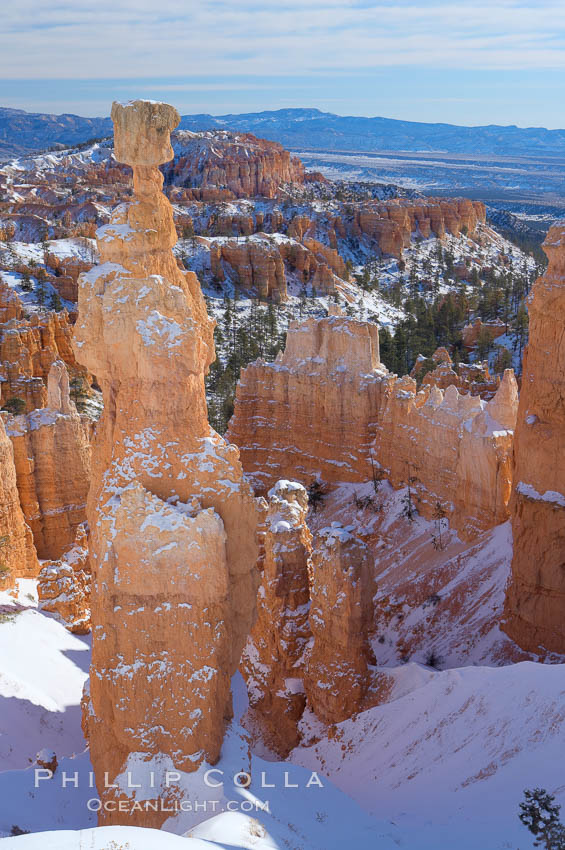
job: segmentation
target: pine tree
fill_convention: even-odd
[[[29,272],[27,270],[22,273],[21,282],[21,287],[24,292],[29,292],[33,291],[33,287],[30,276]]]
[[[447,516],[447,512],[442,503],[438,500],[435,505],[433,514],[433,518],[435,527],[434,533],[432,536],[432,542],[435,549],[441,551],[445,550],[446,543],[443,536],[444,528],[444,523]]]
[[[1,409],[10,413],[16,416],[21,414],[25,412],[26,408],[26,404],[25,400],[19,397],[12,397],[4,402]]]
[[[486,358],[492,349],[493,343],[492,335],[489,329],[482,326],[477,339],[477,356],[482,360]]]
[[[315,478],[307,488],[308,500],[313,512],[317,512],[318,508],[322,505],[326,495],[326,488],[324,484]]]
[[[535,837],[534,846],[544,848],[548,850],[565,850],[565,828],[559,819],[560,807],[555,801],[555,797],[551,795],[544,789],[534,787],[533,791],[524,790],[524,802],[520,803],[519,819]]]
[[[386,326],[381,326],[379,329],[379,338],[380,360],[389,370],[394,372],[393,338],[390,332]]]
[[[42,306],[44,305],[46,297],[46,290],[43,281],[38,281],[35,288],[35,294],[39,305]]]
[[[50,309],[58,312],[62,310],[63,307],[61,299],[59,295],[56,291],[52,291],[50,298]]]
[[[79,410],[84,406],[85,401],[88,397],[88,391],[86,382],[84,376],[80,374],[76,374],[69,383],[70,395],[75,404]]]
[[[514,344],[514,348],[519,350],[520,354],[520,368],[522,364],[522,353],[527,339],[528,327],[528,313],[523,303],[518,310],[514,321],[512,324],[512,335]]]
[[[410,463],[407,463],[407,469],[408,473],[407,478],[407,489],[401,501],[402,507],[402,515],[411,522],[415,520],[416,509],[413,503],[413,489],[415,485],[419,480],[414,473],[415,470]]]

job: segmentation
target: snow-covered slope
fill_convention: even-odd
[[[352,836],[359,850],[371,850],[377,836],[385,850],[394,848],[394,827],[377,821],[329,781],[312,779],[310,770],[280,762],[270,762],[251,754],[249,734],[236,722],[248,708],[245,687],[239,673],[234,679],[234,719],[226,735],[221,758],[209,780],[205,777],[210,764],[189,775],[179,772],[178,791],[186,806],[167,820],[157,844],[151,835],[89,831],[96,823],[95,802],[98,798],[91,774],[92,768],[80,726],[80,701],[90,658],[88,642],[69,634],[62,625],[34,609],[33,582],[22,582],[17,601],[5,593],[0,597],[0,799],[9,803],[0,807],[0,836],[9,836],[15,827],[35,834],[11,839],[17,848],[72,848],[141,850],[178,847],[176,836],[186,833],[201,839],[193,847],[227,847],[278,850],[283,847],[320,850],[341,846]],[[136,763],[134,756],[125,768],[142,784],[147,779],[147,787],[136,792],[138,801],[155,796],[148,779],[152,766],[163,768],[163,764]],[[53,779],[38,779],[35,773],[37,752],[44,748],[54,751],[59,763]],[[233,778],[242,770],[253,778],[248,788],[240,787]],[[56,839],[50,830],[89,830],[83,833],[63,832]]]
[[[395,824],[401,837],[398,846],[416,850],[502,850],[506,848],[526,850],[531,844],[530,837],[518,820],[517,811],[525,788],[544,787],[563,804],[565,796],[561,756],[565,750],[565,666],[525,662],[500,668],[472,667],[436,672],[411,664],[393,672],[401,697],[337,725],[312,746],[299,748],[291,754],[291,761],[322,772],[377,818],[387,819]]]
[[[20,580],[21,591],[19,603],[10,599],[6,593],[0,594],[0,762],[2,771],[26,768],[42,748],[49,747],[61,756],[84,751],[85,744],[80,725],[80,700],[87,675],[90,656],[89,637],[79,638],[69,633],[62,625],[38,612],[34,606],[32,580]]]
[[[76,831],[69,830],[38,833],[5,839],[3,846],[6,850],[65,850],[126,850],[184,850],[209,850],[220,845],[195,838],[188,839],[151,829],[118,826]]]
[[[415,663],[385,669],[393,681],[391,700],[328,730],[305,718],[305,745],[293,752],[289,763],[272,762],[250,755],[250,739],[237,723],[232,723],[214,779],[223,781],[222,788],[207,787],[201,771],[180,777],[179,785],[184,799],[208,803],[208,811],[187,811],[170,818],[162,832],[116,827],[91,830],[96,816],[85,805],[97,792],[87,786],[90,764],[86,753],[73,759],[61,757],[55,779],[33,788],[33,768],[6,771],[4,758],[0,775],[0,797],[11,802],[2,812],[0,828],[6,835],[14,824],[36,833],[6,840],[6,850],[111,850],[167,850],[181,845],[192,848],[229,847],[259,850],[337,850],[347,845],[358,850],[405,848],[409,850],[478,850],[525,850],[531,843],[516,814],[525,787],[543,786],[564,803],[565,792],[559,755],[565,748],[565,666],[525,662],[502,667],[471,666],[439,672]],[[75,746],[73,727],[64,704],[77,701],[82,673],[59,666],[75,654],[75,644],[66,646],[54,623],[35,611],[19,613],[17,642],[13,623],[0,623],[1,683],[16,679],[15,660],[22,702],[33,699],[50,705],[43,711],[62,720],[55,750],[69,754]],[[232,777],[240,770],[249,771],[253,781],[249,789],[236,788]],[[236,677],[236,716],[245,711],[245,696],[240,678]],[[80,787],[61,788],[62,771],[71,776],[78,772]],[[49,723],[37,722],[45,746],[54,740]],[[317,772],[324,786],[306,786],[313,770]],[[41,832],[70,826],[82,831]],[[74,693],[58,692],[57,687],[67,689],[75,678]],[[17,653],[9,660],[8,640]],[[0,716],[6,734],[4,712]],[[262,810],[267,799],[270,811]],[[16,737],[25,739],[25,730]]]
[[[387,482],[381,485],[376,507],[355,507],[354,500],[360,505],[374,495],[372,484],[363,485],[343,483],[326,497],[322,508],[310,518],[310,525],[316,538],[318,530],[335,522],[352,525],[358,535],[368,543],[374,555],[377,590],[375,597],[375,632],[372,643],[378,664],[389,668],[410,660],[425,664],[431,655],[440,669],[468,665],[495,665],[533,659],[518,648],[500,629],[506,584],[510,576],[512,553],[511,529],[508,522],[483,533],[471,542],[463,542],[444,520],[442,548],[434,546],[437,524],[416,514],[411,522],[404,514],[406,488],[394,491]]]

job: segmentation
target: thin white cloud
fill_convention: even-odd
[[[503,69],[565,68],[565,4],[559,0],[480,2],[474,5],[456,0],[431,0],[427,2],[359,2],[352,0],[281,0],[275,4],[264,0],[164,0],[100,0],[95,5],[88,0],[19,0],[4,7],[0,46],[0,76],[6,79],[201,77],[312,75],[406,65],[438,68]]]

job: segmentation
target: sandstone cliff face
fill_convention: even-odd
[[[162,176],[157,166],[171,158],[169,132],[179,120],[176,112],[166,105],[138,101],[113,107],[118,155],[133,166],[135,203],[117,209],[110,224],[97,231],[102,264],[79,278],[79,312],[75,340],[77,356],[98,377],[106,404],[96,432],[87,515],[91,532],[93,655],[85,720],[98,787],[102,796],[114,793],[101,787],[104,773],[116,777],[134,753],[146,760],[168,754],[179,769],[194,770],[204,760],[217,761],[231,704],[230,681],[253,622],[258,575],[256,568],[258,505],[243,477],[237,451],[208,427],[203,377],[214,357],[212,327],[196,275],[179,269],[171,250],[176,239],[171,206],[161,193]],[[136,812],[136,823],[158,825],[166,815]]]
[[[307,706],[323,724],[337,723],[377,701],[380,687],[379,676],[371,667],[376,662],[369,642],[374,625],[373,597],[375,593],[373,557],[365,543],[352,533],[352,526],[343,527],[338,521],[318,532],[314,546],[306,521],[308,501],[305,489],[296,482],[281,480],[269,491],[269,505],[266,520],[264,572],[258,598],[258,618],[242,657],[241,670],[246,680],[250,704],[246,725],[283,759],[300,741],[299,722]]]
[[[306,700],[302,683],[305,650],[311,634],[308,618],[311,535],[306,524],[308,501],[306,491],[299,483],[281,480],[269,492],[269,508],[266,516],[265,549],[263,576],[258,596],[258,617],[242,657],[241,670],[246,680],[252,716],[260,727],[263,738],[280,757],[285,757],[298,743],[298,722],[303,712]]]
[[[425,385],[433,385],[445,390],[448,386],[453,385],[461,392],[468,392],[472,395],[479,395],[482,399],[490,400],[495,394],[501,382],[499,375],[490,375],[488,361],[478,362],[470,364],[460,363],[455,367],[449,353],[444,347],[440,347],[431,355],[431,360],[437,364],[435,368],[424,375],[421,382]],[[409,376],[418,379],[426,362],[426,358],[420,354]]]
[[[84,428],[74,405],[69,399],[69,378],[63,361],[54,361],[49,372],[46,407],[9,419],[7,429],[13,445],[18,489],[22,508],[27,522],[32,529],[34,542],[39,558],[58,559],[74,541],[77,527],[84,522],[90,475],[90,445]]]
[[[329,267],[321,263],[317,267],[314,275],[312,279],[312,286],[318,293],[334,294],[338,288],[339,280]]]
[[[512,477],[513,428],[516,418],[518,391],[512,370],[507,370],[496,396],[488,404],[477,397],[460,394],[455,386],[449,386],[444,392],[435,386],[425,386],[417,393],[414,380],[406,377],[397,380],[387,388],[387,397],[379,416],[374,447],[374,455],[394,487],[405,486],[411,481],[415,496],[415,506],[425,517],[432,518],[439,502],[449,518],[450,523],[466,539],[507,519]]]
[[[453,384],[444,391],[427,383],[418,393],[414,378],[397,378],[379,364],[377,327],[338,315],[324,319],[290,324],[285,352],[269,365],[260,360],[243,369],[228,435],[240,448],[243,465],[259,490],[264,492],[280,477],[293,477],[307,485],[317,478],[329,484],[345,481],[368,482],[373,476],[373,464],[399,488],[412,478],[419,511],[431,518],[439,501],[453,525],[468,538],[507,519],[512,475],[513,424],[517,407],[517,386],[512,372],[508,370],[493,399],[488,402],[472,395],[461,395]]]
[[[565,649],[565,623],[563,614],[565,603],[565,238],[565,224],[551,227],[543,247],[550,261],[546,273],[535,283],[529,299],[530,335],[525,357],[516,431],[514,488],[512,502],[512,522],[514,546],[511,583],[507,593],[505,614],[507,619],[506,630],[522,648],[536,652],[546,650],[562,653]]]
[[[427,239],[432,233],[441,239],[448,232],[456,236],[465,228],[469,235],[474,234],[477,224],[486,222],[486,211],[483,203],[464,199],[456,199],[448,200],[427,198],[421,204],[404,199],[396,199],[384,202],[369,202],[354,209],[353,220],[345,225],[356,237],[363,234],[375,240],[381,253],[401,258],[403,249],[409,245],[413,233]]]
[[[307,659],[304,681],[308,702],[318,717],[325,723],[338,723],[360,710],[371,680],[368,666],[376,662],[368,640],[373,624],[374,569],[369,549],[362,541],[351,533],[351,529],[337,523],[320,532],[312,560],[312,576],[311,605],[309,619],[313,640]]]
[[[369,448],[374,438],[377,415],[388,373],[379,360],[378,333],[376,326],[336,314],[325,319],[290,323],[285,351],[270,365],[259,360],[244,369],[237,387],[234,415],[230,421],[227,438],[239,446],[243,465],[260,491],[265,493],[280,478],[296,479],[308,485],[317,477],[327,482],[347,480],[364,481],[371,478]]]
[[[475,321],[464,326],[462,330],[462,335],[463,343],[466,348],[470,349],[474,348],[481,333],[488,334],[491,341],[496,339],[506,333],[506,327],[505,323],[499,320],[484,322],[478,317]]]
[[[316,258],[319,263],[325,265],[340,278],[346,280],[348,276],[345,264],[342,258],[336,250],[327,246],[315,239],[304,239],[304,245]]]
[[[0,325],[13,319],[18,319],[22,318],[23,312],[23,307],[19,296],[4,283],[0,274]]]
[[[78,297],[78,278],[81,273],[89,270],[93,264],[74,257],[61,258],[47,253],[45,260],[47,265],[51,268],[55,270],[55,276],[51,276],[49,281],[54,287],[62,298],[67,300],[76,302]]]
[[[0,415],[0,590],[13,588],[16,578],[24,577],[28,578],[37,576],[39,566],[30,527],[26,524],[20,504],[16,478],[13,448],[5,429],[4,420]]]
[[[45,406],[47,402],[47,380],[50,368],[55,360],[62,360],[75,373],[81,371],[75,359],[72,347],[72,329],[67,312],[46,311],[39,314],[33,314],[29,320],[21,318],[10,320],[0,327],[0,377],[3,402],[13,398],[23,398],[28,412]]]
[[[227,198],[253,197],[258,195],[273,199],[281,187],[286,183],[304,184],[304,167],[298,158],[293,157],[278,143],[256,138],[251,134],[236,134],[225,131],[194,133],[187,131],[180,131],[175,134],[175,163],[164,167],[167,181],[186,186],[185,196],[192,190],[191,195],[197,200],[219,200]]]
[[[257,233],[252,240],[242,241],[209,240],[211,273],[218,282],[226,280],[225,267],[233,271],[232,279],[237,286],[246,291],[255,291],[261,299],[269,299],[279,302],[287,301],[287,281],[286,270],[297,272],[302,283],[310,283],[318,293],[333,293],[348,276],[344,263],[338,252],[312,239],[305,240],[303,244],[293,239],[278,236],[276,240],[263,233]]]
[[[287,285],[283,261],[277,246],[265,239],[248,243],[230,241],[212,244],[210,256],[212,274],[219,280],[224,280],[224,273],[220,260],[225,261],[235,270],[238,286],[246,290],[255,290],[260,300],[269,298],[278,302],[285,301],[287,297]]]
[[[59,560],[44,561],[38,579],[38,587],[39,609],[53,615],[73,633],[86,634],[91,630],[90,609],[91,573],[88,555],[88,542],[85,525],[78,526],[74,543]]]

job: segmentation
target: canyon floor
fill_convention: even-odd
[[[373,637],[381,667],[392,682],[388,701],[327,729],[308,713],[302,720],[303,743],[282,763],[239,723],[247,712],[247,697],[240,673],[234,678],[235,717],[229,728],[213,781],[224,780],[222,789],[207,788],[203,779],[207,765],[179,779],[182,796],[209,809],[172,815],[154,836],[126,827],[108,827],[89,838],[88,832],[40,835],[14,840],[14,847],[102,847],[104,841],[127,842],[132,849],[177,847],[172,834],[193,837],[195,847],[321,850],[348,845],[363,850],[375,847],[426,850],[453,846],[474,850],[479,846],[499,850],[529,846],[516,812],[525,787],[544,786],[565,802],[560,760],[555,756],[565,746],[563,664],[540,664],[513,645],[498,627],[511,560],[510,535],[504,525],[469,546],[452,533],[444,551],[433,549],[434,523],[419,517],[412,523],[401,515],[402,491],[387,491],[382,512],[351,510],[352,495],[364,496],[368,485],[343,484],[312,517],[313,531],[346,518],[363,535],[386,534],[378,589],[390,612],[390,627]],[[2,756],[0,795],[11,804],[2,808],[1,831],[7,836],[14,825],[26,830],[89,830],[97,817],[85,807],[95,793],[89,786],[90,761],[80,726],[80,701],[89,661],[89,638],[70,635],[62,625],[37,610],[32,581],[21,581],[18,600],[4,594],[0,625],[2,710],[0,717]],[[34,756],[43,747],[56,751],[60,763],[54,778],[34,786]],[[249,789],[235,788],[231,778],[242,769],[253,776]],[[425,664],[433,649],[440,670]],[[323,786],[307,784],[315,770]],[[423,586],[407,596],[405,588],[415,582]],[[63,770],[72,780],[62,789]],[[405,636],[417,634],[408,648]],[[270,813],[260,809],[268,801]]]

